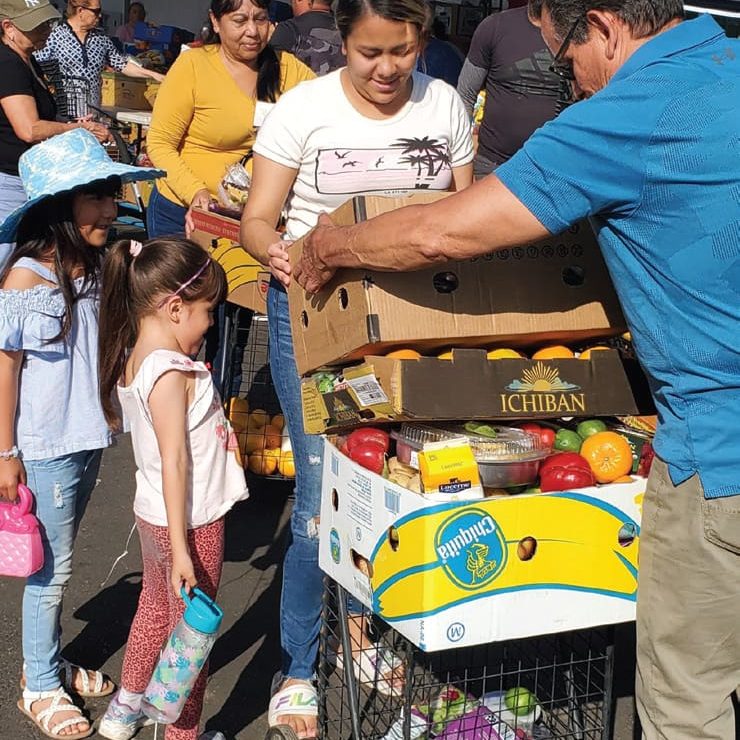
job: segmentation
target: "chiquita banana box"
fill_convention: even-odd
[[[355,464],[326,440],[321,515],[320,565],[324,571],[420,648],[428,651],[570,630],[634,620],[638,570],[637,561],[641,507],[646,479],[567,492],[499,497],[452,503],[431,502]]]

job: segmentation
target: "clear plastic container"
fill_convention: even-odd
[[[488,425],[495,433],[495,437],[485,436],[468,431],[463,425],[436,426],[412,423],[404,423],[398,431],[391,432],[396,442],[396,454],[400,462],[418,467],[418,452],[422,450],[425,444],[465,437],[470,445],[478,465],[482,484],[488,488],[507,488],[532,484],[536,481],[540,464],[551,452],[551,448],[543,444],[539,436],[511,427]]]

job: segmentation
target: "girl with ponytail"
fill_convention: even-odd
[[[120,689],[109,705],[98,729],[100,736],[114,740],[129,740],[145,721],[140,704],[158,659],[161,646],[180,618],[184,607],[179,591],[197,586],[214,599],[220,579],[224,549],[224,515],[236,502],[248,496],[236,438],[225,417],[222,404],[206,365],[190,358],[198,353],[205,334],[213,322],[213,310],[225,297],[227,286],[223,269],[196,244],[184,239],[166,238],[145,243],[123,240],[110,247],[103,266],[99,348],[101,401],[107,422],[115,427],[121,420],[115,394],[130,428],[137,471],[134,507],[143,560],[142,593],[127,644]],[[178,720],[166,729],[165,740],[196,740],[208,670],[204,666]]]

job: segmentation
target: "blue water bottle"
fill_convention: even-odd
[[[183,615],[168,639],[145,693],[141,709],[147,717],[158,723],[171,724],[177,720],[215,642],[223,617],[223,611],[215,602],[198,588],[193,589],[189,596],[183,587],[181,594],[187,605]]]

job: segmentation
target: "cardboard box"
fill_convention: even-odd
[[[118,107],[136,110],[151,110],[151,106],[146,96],[147,88],[147,83],[146,79],[131,78],[120,73],[104,71],[102,75],[101,104],[106,107]]]
[[[482,419],[491,420],[557,418],[565,416],[616,416],[636,413],[636,405],[618,352],[614,350],[594,352],[589,360],[571,359],[540,360],[512,359],[487,360],[485,350],[454,350],[452,361],[427,357],[417,360],[400,360],[384,357],[367,357],[361,365],[343,369],[345,384],[331,393],[320,393],[316,380],[304,378],[301,385],[304,426],[308,433],[316,434],[350,428],[365,422],[372,423],[389,421]]]
[[[326,440],[324,458],[319,556],[320,568],[421,649],[437,650],[630,621],[635,618],[639,525],[646,480],[559,493],[497,497],[471,502],[433,503],[356,465]]]
[[[298,370],[302,375],[322,366],[348,362],[402,347],[412,347],[427,355],[444,346],[469,347],[491,345],[525,346],[553,342],[571,342],[618,335],[626,329],[621,309],[592,230],[584,223],[563,234],[533,245],[503,250],[481,258],[409,273],[342,270],[316,295],[308,295],[295,283],[290,290],[291,325]],[[332,213],[332,220],[339,225],[351,224],[408,204],[435,201],[449,194],[432,193],[402,198],[358,196]],[[290,250],[297,258],[302,244],[299,239]]]
[[[259,313],[266,313],[266,299],[270,276],[269,270],[251,257],[240,245],[240,224],[239,220],[196,208],[193,212],[193,220],[196,228],[190,238],[210,252],[212,257],[220,263],[226,272],[229,286],[228,300],[237,305],[254,310]]]

